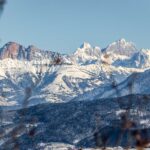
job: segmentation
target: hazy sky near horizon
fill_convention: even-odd
[[[101,48],[105,47],[110,43],[121,38],[124,38],[135,43],[138,48],[150,48],[150,0],[7,0],[4,11],[0,19],[0,46],[9,41],[15,41],[25,46],[33,44],[40,48],[45,49],[49,49],[53,51],[57,51],[63,53],[70,53],[76,50],[84,41],[89,42],[93,46],[100,46]]]

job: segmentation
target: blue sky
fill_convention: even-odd
[[[35,45],[40,48],[44,49],[48,49],[59,52],[64,53],[70,53],[74,51],[85,41],[90,43],[94,46],[106,47],[110,43],[118,39],[123,38],[132,41],[136,44],[138,48],[150,48],[150,0],[7,0],[7,5],[6,3],[5,9],[0,19],[0,46],[9,41],[15,41],[26,46],[31,44]]]

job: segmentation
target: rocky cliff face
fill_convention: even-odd
[[[42,50],[32,45],[31,45],[26,48],[23,46],[17,43],[13,42],[9,42],[3,46],[0,50],[0,59],[3,60],[9,58],[14,60],[14,59],[18,60],[35,61],[40,61],[49,60],[49,62],[53,62],[54,63],[61,57],[59,53],[54,52],[47,50]]]
[[[15,59],[25,59],[26,56],[25,55],[26,51],[25,53],[25,48],[21,45],[14,42],[10,42],[6,44],[0,49],[0,59],[10,58]]]

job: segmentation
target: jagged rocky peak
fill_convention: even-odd
[[[88,42],[84,42],[80,47],[80,48],[77,49],[75,53],[77,55],[81,55],[85,54],[88,55],[95,56],[100,54],[100,47],[96,46],[97,47],[92,47]]]
[[[104,52],[117,54],[121,55],[130,56],[137,52],[138,52],[138,51],[133,42],[129,42],[127,41],[123,38],[119,39],[118,41],[116,41],[109,45],[108,46],[104,51]]]
[[[101,49],[98,47],[92,47],[89,43],[85,42],[80,46],[81,47],[77,49],[74,54],[74,58],[77,63],[80,64],[84,65],[96,63],[98,61],[99,61],[101,53]]]
[[[109,45],[111,45],[116,44],[122,46],[123,47],[124,46],[125,47],[131,45],[131,46],[135,45],[131,42],[128,42],[126,39],[122,38],[116,41]]]
[[[121,44],[126,44],[127,43],[126,39],[122,38],[117,41],[115,41]]]
[[[34,45],[30,45],[27,47],[27,51],[40,51],[42,50],[38,48]]]
[[[51,61],[55,61],[57,59],[61,57],[63,57],[60,53],[49,51],[51,50],[44,50],[40,49],[33,45],[29,45],[31,46],[28,46],[27,50],[26,48],[27,54],[27,60],[30,60],[28,61],[33,60],[37,60],[37,61],[46,59]]]
[[[21,45],[15,42],[9,42],[5,44],[0,50],[0,59],[10,58],[13,59],[24,59],[25,57],[25,48]]]
[[[40,49],[33,45],[29,45],[26,49],[27,57],[26,59],[30,61],[34,59],[36,57],[41,56],[40,52],[41,50]]]
[[[91,47],[91,46],[88,42],[84,42],[80,47],[82,49],[90,49]]]

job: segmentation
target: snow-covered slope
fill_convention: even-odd
[[[94,47],[87,43],[83,43],[73,54],[69,55],[64,55],[46,50],[39,49],[34,46],[30,46],[26,48],[23,46],[14,42],[10,42],[3,46],[0,50],[0,105],[5,106],[21,107],[25,104],[29,106],[30,105],[35,105],[40,103],[51,102],[57,103],[62,102],[67,102],[73,100],[89,100],[94,99],[98,96],[103,97],[102,95],[106,95],[104,97],[110,96],[109,91],[112,93],[112,84],[120,84],[128,78],[132,73],[139,72],[143,72],[150,68],[150,54],[149,50],[137,50],[132,42],[127,42],[124,38],[111,44],[106,48],[101,50],[99,47]],[[139,78],[137,85],[143,78]],[[148,81],[148,74],[146,78]],[[140,86],[139,93],[141,91]],[[144,82],[143,85],[147,83]]]
[[[100,96],[103,97],[117,97],[133,94],[150,94],[150,85],[149,87],[150,79],[150,70],[146,70],[145,72],[139,73],[134,73],[131,75],[125,80],[115,87],[109,90],[110,91],[106,91]]]
[[[144,49],[140,50],[140,51],[133,54],[133,56],[124,60],[119,60],[121,59],[116,60],[113,64],[115,66],[121,66],[129,68],[129,67],[134,68],[146,68],[150,66],[150,50],[148,49]]]

